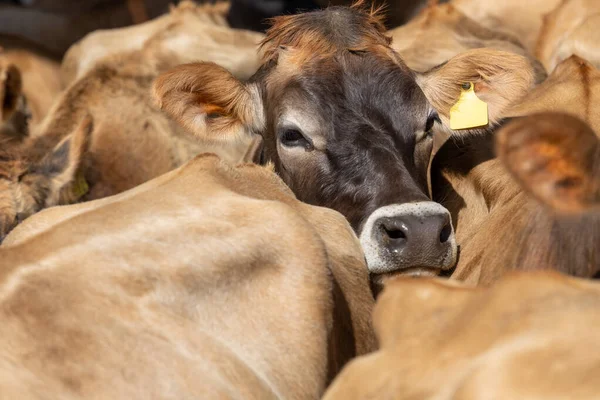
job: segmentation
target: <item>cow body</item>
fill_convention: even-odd
[[[600,371],[600,358],[591,349],[599,345],[595,331],[589,327],[600,321],[600,287],[595,283],[547,272],[529,273],[519,272],[505,277],[490,287],[470,288],[452,281],[399,279],[389,283],[378,301],[374,314],[374,322],[381,345],[380,351],[356,359],[341,373],[324,396],[325,400],[375,398],[398,399],[459,399],[494,398],[595,399],[600,388],[596,376]]]
[[[585,216],[578,222],[557,217],[553,211],[540,206],[539,202],[527,194],[496,157],[494,149],[494,134],[474,136],[462,136],[457,133],[436,154],[432,164],[434,197],[450,210],[457,230],[457,241],[462,248],[453,278],[475,283],[488,283],[496,279],[506,271],[514,269],[540,269],[551,268],[582,277],[594,276],[599,267],[594,260],[599,234],[594,224],[584,224]],[[600,76],[593,66],[573,56],[559,66],[547,80],[515,105],[506,109],[502,116],[520,117],[548,111],[568,112],[579,117],[598,132],[600,118],[596,109],[594,93]]]
[[[21,220],[46,207],[106,197],[134,187],[181,165],[200,152],[213,152],[234,163],[243,158],[252,140],[247,138],[229,146],[224,146],[219,141],[194,138],[159,110],[150,97],[152,82],[162,71],[193,58],[211,59],[222,62],[237,74],[248,74],[256,68],[258,38],[250,45],[252,38],[241,38],[237,47],[237,33],[214,22],[212,16],[216,11],[211,6],[203,7],[184,2],[168,14],[144,26],[133,27],[132,35],[138,35],[139,43],[132,47],[133,39],[112,50],[114,32],[99,32],[75,46],[63,63],[63,72],[72,81],[55,103],[52,110],[17,150],[4,150],[0,162],[0,240]],[[60,157],[60,149],[71,148],[81,122],[87,116],[94,122],[85,138],[77,142],[81,145],[75,157]],[[192,46],[197,52],[189,52],[187,46]],[[228,46],[218,47],[220,42],[226,42]],[[247,57],[249,47],[253,56]]]
[[[569,0],[562,2],[552,11],[545,15],[542,28],[536,44],[536,55],[542,62],[548,71],[552,71],[559,63],[573,55],[576,55],[590,62],[600,69],[600,60],[598,44],[600,37],[600,30],[598,26],[600,19],[600,4],[593,0]]]
[[[455,56],[470,49],[481,48],[487,48],[510,52],[527,57],[536,68],[541,78],[546,77],[543,68],[523,46],[515,36],[487,28],[476,21],[450,3],[439,4],[432,2],[407,24],[391,30],[390,33],[393,39],[392,46],[411,69],[421,72],[425,72],[446,62]]]
[[[3,317],[0,371],[0,391],[9,398],[34,399],[50,396],[64,398],[216,398],[317,398],[330,378],[353,355],[367,352],[375,348],[368,317],[372,303],[367,273],[358,242],[344,218],[332,211],[305,205],[297,201],[281,181],[270,170],[254,166],[230,167],[213,155],[203,155],[176,170],[125,193],[107,199],[62,208],[71,217],[22,242],[0,250],[2,270],[0,300]]]
[[[245,79],[251,76],[259,66],[259,58],[257,54],[257,48],[264,35],[259,33],[229,28],[225,18],[228,8],[227,3],[197,5],[190,1],[183,1],[177,6],[171,8],[170,12],[145,23],[124,28],[94,31],[70,47],[64,57],[61,68],[64,80],[69,83],[84,75],[105,59],[118,54],[144,51],[144,61],[149,64],[158,64],[162,70],[182,63],[205,60],[215,62],[231,71],[237,77]]]

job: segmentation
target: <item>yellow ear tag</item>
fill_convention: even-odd
[[[77,177],[76,181],[73,186],[73,195],[77,198],[75,199],[79,199],[86,194],[89,190],[89,186],[83,174],[79,173]]]
[[[474,91],[474,87],[473,83],[466,83],[461,86],[461,94],[459,100],[450,110],[450,128],[454,130],[474,128],[488,125],[488,108],[487,104],[478,98]]]

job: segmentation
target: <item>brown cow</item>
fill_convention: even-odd
[[[523,46],[516,37],[486,28],[464,14],[450,3],[440,4],[434,0],[416,17],[407,24],[389,31],[393,39],[392,46],[400,55],[403,60],[411,69],[421,72],[426,72],[465,51],[476,48],[488,48],[515,53],[528,57],[539,75],[538,79],[542,80],[546,76],[544,69]]]
[[[436,274],[453,266],[456,255],[453,230],[447,210],[428,199],[426,173],[432,147],[432,132],[439,118],[416,81],[427,87],[424,92],[453,95],[454,87],[443,81],[418,76],[406,66],[392,49],[379,16],[362,10],[359,5],[351,8],[331,7],[325,10],[276,18],[263,44],[263,65],[248,82],[242,83],[223,68],[211,63],[197,63],[180,66],[162,75],[155,83],[155,94],[164,110],[200,137],[208,137],[235,142],[250,135],[260,135],[264,142],[262,161],[272,161],[277,171],[302,201],[332,208],[343,213],[360,236],[370,270],[378,278],[390,273]],[[524,95],[534,84],[534,73],[528,59],[519,55],[487,49],[463,55],[449,66],[457,68],[456,79],[471,79],[491,93],[488,97],[492,118],[495,111],[509,105],[510,101],[502,96],[509,94],[513,99]],[[511,81],[504,79],[512,70]]]
[[[381,347],[380,351],[354,360],[339,376],[326,393],[324,400],[376,398],[402,399],[511,398],[563,398],[594,399],[600,389],[596,376],[600,371],[600,358],[589,350],[600,344],[595,331],[588,328],[600,320],[600,285],[546,271],[508,274],[490,287],[467,288],[453,281],[396,279],[388,282],[374,312],[374,323]],[[584,122],[565,113],[538,114],[512,122],[498,133],[498,152],[503,162],[517,180],[535,197],[560,213],[562,218],[578,225],[574,241],[552,243],[562,251],[586,253],[585,236],[596,230],[594,246],[598,245],[600,221],[600,140]],[[570,259],[574,263],[594,262],[600,267],[598,255],[587,260],[583,257]]]
[[[323,400],[381,399],[434,399],[439,400],[464,399],[596,399],[600,390],[600,356],[594,351],[600,344],[600,339],[594,327],[600,322],[600,286],[596,283],[548,272],[510,273],[491,287],[468,288],[452,281],[396,279],[388,284],[375,307],[374,324],[381,348],[378,352],[355,359],[341,372],[324,396]]]
[[[119,53],[128,53],[144,50],[144,62],[159,64],[164,68],[188,62],[205,60],[213,61],[231,71],[233,75],[241,79],[247,79],[255,72],[259,65],[259,59],[257,53],[258,46],[264,35],[259,33],[229,28],[224,17],[228,9],[228,3],[207,4],[197,5],[187,0],[182,2],[176,7],[172,7],[169,13],[143,24],[117,29],[95,31],[87,35],[80,41],[69,48],[63,60],[62,71],[64,80],[69,83],[82,76],[107,57],[111,57]]]
[[[194,138],[156,108],[149,94],[152,82],[160,72],[197,56],[205,50],[204,58],[217,61],[234,60],[228,64],[236,74],[247,74],[256,69],[256,53],[251,57],[244,56],[250,44],[242,37],[240,51],[235,46],[235,32],[227,28],[216,31],[210,29],[217,27],[206,22],[211,17],[200,17],[207,7],[196,7],[185,1],[165,17],[168,23],[158,26],[148,38],[148,29],[138,33],[145,38],[141,49],[102,57],[98,60],[87,58],[84,75],[74,81],[57,101],[52,111],[19,151],[5,151],[0,164],[0,243],[8,231],[25,218],[45,207],[104,197],[127,190],[181,165],[200,152],[213,152],[232,162],[238,162],[245,154],[253,138],[246,138],[233,145],[224,146],[216,140]],[[69,143],[62,141],[74,131],[85,115],[91,115],[94,125],[90,139],[79,143],[89,143],[86,148],[79,150],[86,155],[72,159],[61,158],[62,170],[73,172],[60,180],[53,180],[46,169],[33,180],[28,178],[27,172],[40,170],[37,165],[44,163]],[[211,44],[214,37],[233,41],[216,52]],[[195,45],[195,52],[186,50],[184,43]],[[92,50],[95,45],[92,39],[90,46],[86,44],[79,48]],[[219,36],[222,30],[229,31],[229,39]],[[77,51],[68,59],[75,63]],[[112,35],[107,33],[98,38]]]
[[[583,216],[566,219],[557,216],[525,192],[495,156],[494,147],[494,133],[475,135],[457,134],[444,144],[434,158],[431,170],[434,198],[442,203],[452,214],[460,251],[459,260],[453,278],[475,283],[490,283],[508,270],[550,268],[574,275],[587,277],[592,276],[599,270],[598,259],[599,232],[592,223],[583,223],[589,217]],[[556,68],[553,74],[542,84],[525,97],[518,106],[506,108],[499,117],[525,116],[547,111],[562,111],[578,116],[597,132],[600,132],[600,113],[595,95],[600,87],[600,72],[588,63],[576,57],[571,57]],[[570,133],[573,128],[566,122],[556,127]]]
[[[0,142],[4,147],[10,144],[17,144],[24,140],[31,130],[35,128],[46,115],[62,89],[59,64],[52,60],[27,50],[0,50],[0,102],[2,106],[0,112]]]
[[[535,49],[537,39],[542,28],[544,15],[555,9],[563,0],[530,0],[526,1],[518,0],[505,0],[501,1],[493,0],[451,0],[451,3],[464,14],[489,29],[506,33],[514,37],[518,38],[528,51],[533,53]]]
[[[319,398],[325,386],[350,357],[370,352],[376,348],[369,317],[374,302],[368,286],[368,274],[360,245],[344,217],[331,210],[300,203],[272,169],[249,164],[233,168],[213,155],[201,155],[183,166],[127,192],[101,200],[46,210],[24,223],[20,229],[49,214],[59,216],[52,226],[16,244],[0,248],[0,314],[3,322],[0,327],[0,391],[6,398],[23,399],[59,398],[64,399],[199,398],[296,399]]]
[[[565,0],[556,9],[544,16],[544,22],[536,46],[536,55],[542,62],[548,71],[552,71],[560,62],[574,54],[589,61],[600,69],[600,2],[593,0]]]

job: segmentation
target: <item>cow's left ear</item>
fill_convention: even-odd
[[[6,66],[0,65],[0,121],[7,121],[15,111],[17,109],[19,98],[22,92],[22,80],[20,71],[13,65],[8,65]]]
[[[228,142],[244,138],[250,133],[260,130],[264,124],[264,114],[260,92],[255,84],[245,84],[240,81],[224,68],[212,62],[199,62],[178,66],[160,75],[153,84],[153,94],[161,109],[185,127],[192,133],[203,139],[221,142]]]
[[[499,130],[497,134],[497,153],[505,166],[522,187],[543,203],[560,212],[567,213],[577,213],[600,207],[600,140],[587,124],[573,116],[557,113],[542,113],[514,120]]]
[[[82,166],[84,158],[90,146],[93,124],[91,117],[86,116],[80,123],[73,132],[60,141],[40,162],[30,167],[30,173],[36,174],[44,181],[45,191],[45,207],[74,202],[87,193],[88,187],[82,174]]]
[[[534,62],[523,56],[513,53],[489,49],[474,49],[457,55],[444,64],[435,68],[428,72],[417,75],[417,82],[432,105],[438,112],[445,125],[449,127],[449,119],[450,109],[459,100],[461,93],[461,87],[465,84],[473,83],[476,96],[488,105],[489,122],[493,124],[505,117],[505,111],[531,90],[539,79],[539,72]]]

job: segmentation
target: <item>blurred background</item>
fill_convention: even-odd
[[[60,59],[69,47],[88,33],[98,29],[106,29],[123,27],[144,22],[167,12],[170,4],[177,4],[179,0],[0,0],[0,46],[7,48],[26,48],[37,51],[56,59]],[[231,7],[227,18],[231,27],[256,31],[263,31],[267,28],[266,19],[283,14],[291,14],[301,11],[324,7],[331,5],[346,5],[353,1],[340,0],[230,0]],[[392,28],[403,24],[413,17],[426,4],[428,0],[392,0],[387,2],[387,27]],[[380,5],[384,0],[368,0]]]

